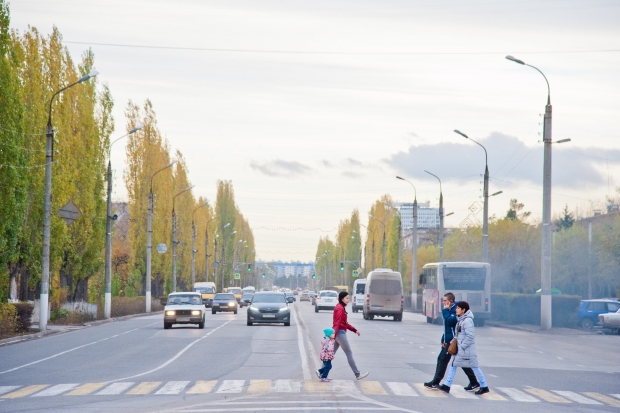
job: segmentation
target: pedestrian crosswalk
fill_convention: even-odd
[[[512,388],[504,387],[492,388],[490,393],[480,396],[467,392],[460,386],[453,386],[449,394],[425,388],[422,383],[395,382],[339,380],[324,383],[317,380],[259,379],[255,380],[204,380],[192,381],[110,382],[46,384],[39,384],[23,386],[16,385],[0,386],[0,400],[6,400],[30,397],[79,396],[100,396],[179,395],[222,394],[237,394],[246,393],[250,394],[273,393],[289,394],[308,393],[335,393],[354,396],[363,395],[371,397],[382,396],[415,397],[425,397],[443,399],[451,398],[498,402],[507,401],[529,403],[538,403],[543,402],[560,404],[603,405],[620,407],[620,394],[606,394],[595,392],[579,392],[555,390],[547,390],[530,387],[522,388]]]

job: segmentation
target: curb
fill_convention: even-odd
[[[513,325],[487,320],[485,323],[485,325],[492,327],[502,328],[523,331],[531,333],[544,334],[567,335],[595,335],[599,334],[598,331],[587,331],[575,329],[565,328],[553,328],[550,330],[541,330],[539,326],[533,325],[531,327],[527,327],[520,325]],[[569,331],[562,331],[567,330]]]
[[[0,340],[0,347],[38,339],[52,335],[61,334],[86,328],[93,327],[114,322],[118,322],[145,316],[163,314],[163,310],[158,312],[144,313],[129,315],[108,319],[94,321],[81,324],[63,325],[59,328],[55,329],[48,329],[44,331],[40,331],[36,333],[12,337]]]

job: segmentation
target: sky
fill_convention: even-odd
[[[126,133],[124,111],[129,100],[140,104],[152,100],[160,128],[174,150],[179,149],[186,158],[195,195],[214,199],[218,179],[233,180],[237,204],[253,228],[259,260],[314,261],[319,236],[334,237],[339,222],[357,208],[365,225],[372,202],[387,193],[396,201],[412,202],[412,187],[394,177],[401,174],[416,186],[418,201],[438,202],[439,184],[425,169],[442,178],[443,193],[447,227],[457,227],[469,218],[468,206],[481,201],[485,157],[483,149],[453,132],[456,128],[487,148],[491,193],[504,191],[489,200],[490,215],[505,216],[511,197],[521,201],[535,223],[542,216],[542,116],[547,98],[545,79],[535,70],[504,59],[510,54],[540,69],[549,80],[553,110],[553,140],[572,139],[553,146],[553,215],[567,207],[581,217],[592,213],[593,208],[605,208],[605,197],[614,194],[620,180],[620,2],[612,0],[445,0],[258,1],[138,0],[14,0],[10,2],[12,27],[23,33],[30,25],[47,34],[57,25],[76,62],[89,46],[94,51],[99,83],[108,83],[115,101],[115,138]],[[125,153],[120,141],[113,149],[114,199],[127,199],[123,179]]]

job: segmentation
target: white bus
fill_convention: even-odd
[[[423,298],[422,309],[428,323],[441,322],[442,318],[441,312],[443,295],[448,292],[453,292],[457,301],[467,301],[474,316],[475,325],[483,326],[486,320],[490,319],[491,311],[491,275],[490,264],[478,262],[443,262],[441,263],[431,263],[424,265],[423,272],[420,276],[420,283],[423,287]]]

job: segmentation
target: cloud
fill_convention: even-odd
[[[279,159],[274,160],[261,163],[253,160],[250,164],[251,168],[268,176],[275,177],[290,177],[309,174],[314,171],[311,167],[302,164],[296,161],[287,161]]]
[[[321,166],[328,168],[333,168],[335,165],[331,162],[325,159],[321,161],[320,162]]]
[[[396,153],[383,161],[400,172],[412,178],[428,179],[429,175],[423,171],[428,170],[437,175],[443,180],[465,178],[484,174],[484,150],[474,143],[463,139],[463,143],[443,143],[412,146],[405,152]],[[490,175],[491,179],[509,179],[540,184],[542,180],[543,152],[543,143],[527,145],[515,137],[495,132],[484,138],[477,141],[487,148]],[[600,148],[572,148],[570,142],[553,146],[553,186],[573,188],[585,185],[600,185],[607,182],[605,168],[607,158],[611,162],[620,163],[620,151]]]
[[[362,178],[366,175],[350,171],[344,171],[343,173],[342,171],[342,176],[344,176],[348,178],[357,179]]]

